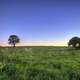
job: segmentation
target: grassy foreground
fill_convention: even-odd
[[[70,49],[69,49],[65,47],[27,47],[29,48],[24,47],[22,48],[0,48],[0,80],[80,80],[80,50]]]

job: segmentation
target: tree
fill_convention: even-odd
[[[18,36],[16,35],[13,35],[9,36],[9,40],[8,38],[9,44],[13,45],[14,48],[16,44],[20,42],[20,40]]]
[[[80,48],[80,38],[78,37],[73,37],[69,40],[68,45],[68,46],[72,46],[74,48]]]

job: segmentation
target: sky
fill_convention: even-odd
[[[19,36],[20,40],[20,44],[17,45],[40,45],[57,46],[63,46],[67,45],[67,43],[71,37],[76,36],[80,37],[80,1],[78,0],[0,0],[0,46],[4,46],[8,45],[8,40],[9,36],[14,34],[18,36]]]

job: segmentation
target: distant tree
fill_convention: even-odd
[[[78,37],[73,37],[69,40],[68,45],[68,46],[72,46],[74,48],[80,48],[80,38]]]
[[[8,38],[9,44],[13,45],[14,48],[16,44],[20,42],[20,40],[18,36],[16,35],[13,35],[9,36],[9,40]]]

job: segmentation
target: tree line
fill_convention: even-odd
[[[80,38],[78,37],[73,37],[69,40],[68,45],[68,47],[79,48],[80,48]],[[16,35],[10,35],[8,40],[9,44],[13,46],[14,48],[16,44],[19,43],[20,43],[20,38]]]

